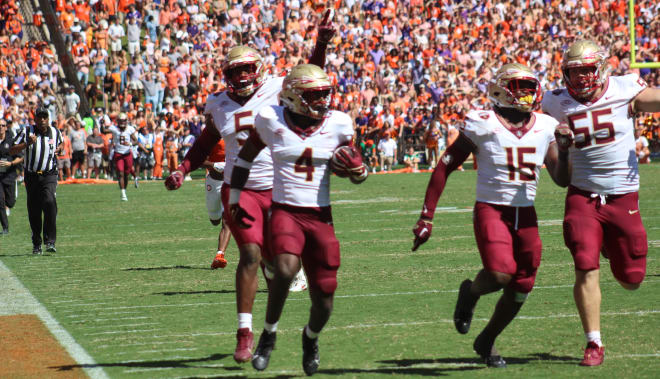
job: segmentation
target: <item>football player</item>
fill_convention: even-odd
[[[567,186],[570,178],[567,147],[570,143],[570,130],[549,116],[531,112],[539,105],[541,92],[539,80],[528,66],[515,63],[502,66],[489,84],[488,91],[494,110],[471,111],[455,142],[443,154],[431,177],[427,190],[421,215],[414,229],[414,251],[430,237],[435,209],[449,174],[458,168],[472,152],[478,164],[478,174],[474,212],[474,231],[483,267],[477,274],[474,281],[467,279],[461,283],[454,314],[454,324],[459,333],[466,334],[469,330],[475,307],[480,296],[504,289],[489,323],[475,339],[473,347],[489,367],[506,367],[506,363],[494,347],[496,338],[514,318],[533,288],[542,250],[534,204],[540,169],[545,163],[553,180],[560,186]],[[562,141],[559,147],[556,140]]]
[[[623,287],[629,290],[637,289],[644,279],[646,268],[647,238],[638,206],[639,172],[635,154],[634,119],[638,112],[660,112],[660,88],[651,88],[636,74],[609,76],[608,53],[591,40],[580,40],[573,43],[563,55],[562,70],[565,88],[550,91],[544,95],[542,106],[544,112],[569,125],[575,136],[575,142],[571,148],[572,174],[565,204],[564,229],[565,244],[571,252],[575,265],[574,299],[578,309],[587,341],[581,366],[599,366],[605,357],[600,332],[600,317],[599,256],[601,251],[608,258],[613,275]]]
[[[205,112],[207,126],[195,142],[179,167],[165,182],[167,188],[171,191],[180,187],[186,174],[200,166],[213,147],[221,138],[225,140],[227,157],[224,172],[224,184],[221,190],[223,206],[226,210],[235,158],[254,126],[254,118],[261,108],[278,104],[278,96],[282,86],[283,77],[265,76],[263,60],[257,51],[245,46],[238,46],[231,49],[224,60],[223,73],[227,86],[227,90],[208,97]],[[252,321],[252,308],[258,284],[257,272],[263,251],[264,235],[267,230],[266,223],[270,209],[273,180],[273,168],[269,150],[263,150],[255,159],[241,199],[241,206],[248,210],[255,219],[249,228],[240,228],[224,216],[239,247],[240,257],[236,272],[236,289],[238,320],[237,343],[234,358],[239,363],[251,360],[253,346]],[[318,35],[315,48],[309,62],[323,67],[325,60],[325,50],[335,31],[332,21],[331,12],[326,12],[318,27]]]
[[[221,139],[213,148],[211,152],[202,165],[207,171],[205,182],[206,190],[206,204],[209,217],[211,224],[215,226],[222,224],[218,239],[218,249],[211,264],[211,269],[225,268],[228,262],[225,257],[225,253],[229,243],[231,234],[228,226],[222,221],[222,217],[224,210],[221,197],[221,189],[224,181],[225,155],[225,140]]]
[[[302,332],[303,368],[307,376],[315,373],[319,367],[318,336],[331,315],[340,259],[339,244],[335,236],[330,206],[329,189],[330,174],[329,163],[337,147],[351,144],[354,132],[352,118],[343,112],[329,110],[333,90],[333,86],[327,74],[318,66],[306,64],[294,67],[284,80],[280,99],[283,106],[264,107],[255,118],[255,129],[238,155],[232,174],[229,198],[229,209],[233,222],[241,227],[250,227],[258,217],[243,205],[244,188],[256,166],[255,158],[269,150],[273,158],[274,176],[272,213],[270,224],[270,250],[267,259],[272,262],[275,274],[270,284],[265,326],[251,362],[256,370],[265,370],[275,344],[277,327],[289,290],[289,285],[302,265],[308,276],[310,297],[312,304],[308,323]],[[345,161],[346,175],[359,184],[366,179],[368,172],[357,149],[351,147],[350,154]]]
[[[117,116],[117,125],[112,125],[102,132],[104,133],[108,132],[112,133],[112,139],[111,148],[114,152],[113,161],[118,174],[118,179],[121,195],[121,201],[127,201],[126,189],[129,178],[129,174],[135,175],[134,171],[132,146],[137,145],[138,141],[137,131],[134,126],[129,124],[127,114],[122,112]]]

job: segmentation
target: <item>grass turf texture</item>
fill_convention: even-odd
[[[544,170],[536,203],[544,252],[535,287],[519,316],[496,342],[509,367],[503,372],[485,368],[472,350],[472,342],[491,315],[499,294],[484,296],[479,303],[469,335],[457,334],[451,321],[459,283],[466,278],[473,278],[481,266],[473,235],[471,210],[477,173],[469,170],[452,174],[436,214],[432,239],[413,254],[411,229],[418,217],[429,174],[374,175],[359,187],[336,177],[332,179],[333,219],[343,254],[333,316],[320,338],[321,364],[318,377],[445,376],[477,377],[503,375],[518,377],[556,377],[611,376],[660,377],[660,276],[660,200],[656,197],[660,181],[660,164],[641,166],[642,183],[640,206],[650,240],[647,279],[638,291],[627,292],[616,283],[605,260],[601,260],[602,330],[607,355],[603,367],[578,368],[585,342],[572,296],[573,268],[571,256],[564,246],[561,227],[565,190],[554,185]],[[308,318],[308,292],[290,294],[279,326],[278,341],[268,369],[260,374],[248,364],[238,365],[233,360],[236,324],[234,273],[239,254],[233,241],[227,253],[228,268],[212,271],[208,268],[215,252],[218,229],[207,221],[203,182],[196,179],[175,192],[166,191],[162,182],[142,182],[139,189],[128,188],[129,202],[120,202],[117,185],[63,185],[58,188],[58,253],[32,257],[23,187],[10,218],[11,234],[0,239],[0,258],[112,378],[273,377],[302,376],[300,333]],[[265,283],[262,277],[254,308],[255,344],[262,329],[266,302]]]

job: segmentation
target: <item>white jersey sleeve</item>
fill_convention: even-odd
[[[229,184],[233,170],[235,160],[240,150],[250,133],[254,129],[255,117],[262,108],[278,104],[278,96],[282,87],[283,77],[268,77],[263,84],[253,95],[248,102],[243,105],[238,104],[228,96],[226,92],[222,92],[207,100],[205,114],[211,114],[214,124],[225,142],[226,162],[224,178],[225,183]],[[264,190],[272,188],[273,178],[272,160],[268,149],[263,149],[255,159],[245,188],[253,190]]]
[[[623,194],[637,191],[639,187],[639,173],[636,159],[630,159],[635,157],[634,119],[631,110],[631,101],[648,85],[636,74],[609,77],[605,89],[599,98],[592,102],[586,103],[577,101],[564,89],[546,93],[542,105],[544,111],[560,121],[569,124],[575,135],[575,144],[570,150],[572,165],[571,185],[590,192],[600,194]]]
[[[478,166],[478,174],[476,193],[476,200],[493,204],[522,207],[534,205],[540,171],[550,144],[554,142],[554,131],[558,122],[547,115],[533,114],[529,124],[520,128],[510,128],[492,111],[472,111],[467,116],[466,122],[460,131],[476,146],[475,155]]]
[[[288,127],[284,118],[283,109],[280,105],[262,109],[256,120],[256,130],[263,142],[268,146],[272,153],[274,170],[273,201],[279,203],[302,207],[324,207],[330,205],[329,187],[330,177],[329,162],[335,149],[350,142],[353,136],[353,124],[351,119],[346,113],[331,110],[319,128],[308,134],[298,134]]]

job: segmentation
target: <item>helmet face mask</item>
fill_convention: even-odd
[[[264,72],[263,71],[263,62],[261,57],[257,51],[249,47],[243,46],[238,46],[231,49],[228,54],[223,65],[223,74],[227,83],[229,92],[240,97],[246,97],[252,95],[262,84]]]
[[[576,42],[568,48],[564,54],[562,62],[562,70],[564,82],[569,93],[574,97],[586,99],[591,98],[604,84],[608,78],[610,69],[607,63],[608,54],[599,45],[592,41],[588,40],[581,40]]]
[[[284,80],[282,92],[280,94],[280,99],[283,105],[292,112],[315,119],[322,119],[326,114],[330,108],[334,87],[326,73],[320,67],[309,64],[304,64],[294,67]]]
[[[488,89],[489,98],[497,107],[504,108],[511,108],[523,112],[531,112],[538,106],[541,96],[541,88],[540,83],[531,69],[524,65],[515,63],[505,65],[499,69],[489,84]]]

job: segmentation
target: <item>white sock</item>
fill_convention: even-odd
[[[585,336],[587,340],[587,342],[592,342],[596,343],[599,347],[603,346],[601,339],[601,336],[600,331],[593,331],[585,333]]]
[[[222,250],[218,250],[216,254],[217,255],[218,254],[222,254],[224,257],[224,252]]]
[[[278,322],[276,322],[272,324],[265,322],[264,325],[264,329],[270,333],[273,333],[277,331]]]
[[[126,190],[125,189],[121,189],[121,194],[125,196],[126,194]]]
[[[305,328],[305,333],[309,339],[315,339],[319,337],[320,332],[313,332],[309,327],[309,325],[306,325]]]
[[[239,329],[244,328],[248,328],[251,332],[252,330],[252,314],[250,313],[238,313],[238,327]]]

